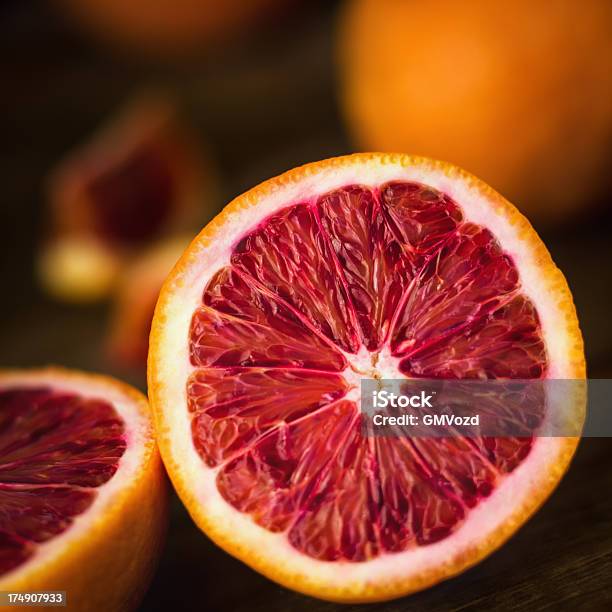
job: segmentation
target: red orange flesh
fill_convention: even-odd
[[[76,610],[131,609],[138,604],[152,576],[165,530],[166,492],[163,472],[155,444],[146,399],[126,385],[105,377],[54,368],[40,370],[0,372],[0,500],[3,511],[0,520],[0,589],[12,591],[66,590],[68,608]]]
[[[362,434],[358,384],[361,377],[446,379],[575,378],[585,376],[581,340],[568,288],[531,227],[508,203],[476,179],[448,165],[405,156],[366,154],[328,160],[300,168],[263,184],[234,201],[192,243],[165,284],[155,314],[149,363],[149,380],[163,454],[171,477],[197,523],[226,549],[283,584],[314,595],[337,600],[379,600],[415,590],[469,567],[501,543],[532,513],[558,481],[574,450],[577,439],[523,438],[496,440],[367,438]]]

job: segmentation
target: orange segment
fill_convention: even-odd
[[[220,464],[237,453],[242,451],[268,431],[282,423],[289,423],[332,403],[346,394],[348,386],[340,375],[310,370],[282,368],[240,368],[214,369],[196,369],[189,380],[187,389],[189,408],[193,413],[192,430],[195,445],[205,462],[212,467]]]
[[[337,270],[333,264],[333,256],[312,207],[306,204],[298,203],[281,211],[267,220],[263,226],[252,231],[239,242],[233,250],[231,261],[240,270],[249,275],[304,315],[309,322],[324,335],[349,352],[356,352],[358,343],[354,312]]]
[[[391,317],[403,292],[403,280],[409,278],[412,272],[410,260],[403,251],[400,244],[394,237],[388,225],[384,221],[380,203],[369,190],[359,186],[348,189],[339,189],[319,199],[317,209],[321,225],[328,237],[328,241],[336,257],[361,329],[361,334],[368,349],[373,351],[382,344],[389,330]]]
[[[315,334],[301,315],[293,310],[250,278],[231,268],[223,268],[215,275],[206,288],[203,298],[204,305],[194,312],[191,324],[190,343],[191,360],[195,364],[203,366],[292,366],[334,370],[343,370],[347,363],[338,349]]]

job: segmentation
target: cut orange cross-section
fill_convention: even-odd
[[[197,524],[220,546],[279,583],[317,597],[342,601],[391,599],[426,587],[472,566],[504,542],[545,500],[566,470],[577,443],[576,437],[528,437],[468,443],[461,439],[367,437],[361,430],[360,379],[580,379],[585,375],[582,341],[569,288],[533,229],[512,205],[476,178],[450,165],[404,155],[358,154],[307,165],[263,183],[236,199],[196,237],[168,278],[158,301],[151,337],[149,360],[149,385],[162,455],[174,484]],[[576,402],[574,418],[582,419],[584,406]]]
[[[20,592],[65,591],[68,609],[81,611],[134,610],[147,587],[156,564],[166,526],[166,490],[162,465],[155,443],[152,423],[146,398],[131,387],[107,377],[54,368],[26,371],[0,371],[0,591]]]

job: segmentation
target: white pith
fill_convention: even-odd
[[[71,547],[73,543],[87,537],[88,530],[94,528],[97,521],[106,514],[113,505],[118,493],[130,487],[134,481],[134,477],[141,469],[151,452],[153,437],[149,420],[134,407],[135,400],[118,386],[111,385],[95,377],[80,377],[72,373],[63,374],[59,371],[51,369],[47,371],[17,372],[0,373],[0,391],[16,387],[23,388],[44,386],[67,392],[73,392],[87,398],[98,399],[110,403],[124,422],[125,428],[126,450],[120,459],[116,473],[105,483],[95,489],[95,499],[87,510],[74,518],[72,525],[62,533],[43,543],[37,545],[34,555],[27,561],[0,577],[0,591],[4,584],[12,583],[17,577],[21,578],[33,574],[41,567],[53,561]]]
[[[274,534],[254,523],[250,516],[239,512],[224,500],[216,487],[215,478],[220,468],[208,469],[197,453],[191,437],[185,382],[193,370],[188,353],[189,328],[193,312],[201,302],[202,292],[212,274],[228,264],[234,245],[261,221],[283,207],[314,198],[327,191],[350,184],[362,184],[374,188],[392,180],[421,182],[449,195],[461,206],[465,219],[491,229],[503,248],[513,259],[519,272],[522,291],[537,307],[550,364],[547,374],[549,378],[572,378],[573,374],[567,358],[571,351],[566,319],[552,295],[543,290],[535,252],[519,235],[519,229],[491,207],[489,200],[475,187],[434,167],[403,166],[399,163],[382,164],[377,160],[363,160],[358,163],[323,168],[295,183],[284,184],[260,199],[256,206],[237,211],[221,228],[215,241],[196,240],[184,274],[169,277],[171,299],[165,305],[163,323],[158,327],[159,336],[156,358],[157,404],[165,407],[158,419],[160,435],[169,437],[169,443],[162,449],[165,461],[180,473],[198,507],[199,518],[205,521],[217,539],[231,541],[238,556],[249,557],[249,562],[265,573],[265,567],[287,567],[287,575],[300,575],[305,592],[309,583],[328,586],[330,590],[357,586],[365,594],[370,585],[405,580],[407,576],[427,573],[428,569],[450,566],[509,520],[515,509],[523,504],[542,484],[541,475],[549,474],[563,451],[563,438],[538,438],[526,460],[496,488],[492,495],[469,512],[463,525],[450,536],[435,544],[412,548],[400,553],[386,554],[362,563],[318,561],[301,553],[291,546],[283,533]],[[396,359],[383,350],[376,369],[385,379],[402,377],[395,365]],[[345,374],[351,384],[359,380],[358,370],[367,371],[371,357],[363,351],[358,356],[348,356],[353,368]]]

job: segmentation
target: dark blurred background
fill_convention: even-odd
[[[52,363],[118,375],[145,390],[144,364],[135,359],[114,358],[108,347],[109,329],[117,309],[113,289],[102,299],[80,303],[52,296],[38,280],[45,244],[62,233],[50,201],[49,178],[67,154],[79,150],[129,99],[145,90],[163,91],[172,97],[181,120],[209,162],[205,180],[215,184],[199,218],[202,224],[230,199],[263,180],[300,164],[357,150],[361,145],[349,135],[340,106],[335,55],[340,2],[294,2],[256,26],[249,26],[198,51],[153,53],[100,39],[59,8],[60,3],[5,0],[0,4],[0,110],[1,241],[0,366],[21,367]],[[612,459],[607,440],[584,440],[572,468],[549,503],[501,550],[466,574],[413,597],[369,608],[390,610],[551,609],[563,604],[578,609],[602,609],[612,602]],[[177,499],[173,499],[169,537],[160,566],[142,610],[335,610],[337,606],[302,597],[273,584],[216,548],[196,530]],[[608,184],[590,191],[579,211],[563,223],[531,218],[573,290],[584,336],[590,377],[606,378],[612,374],[612,243]],[[139,256],[132,246],[122,251],[125,263]],[[609,169],[612,157],[601,162]]]

